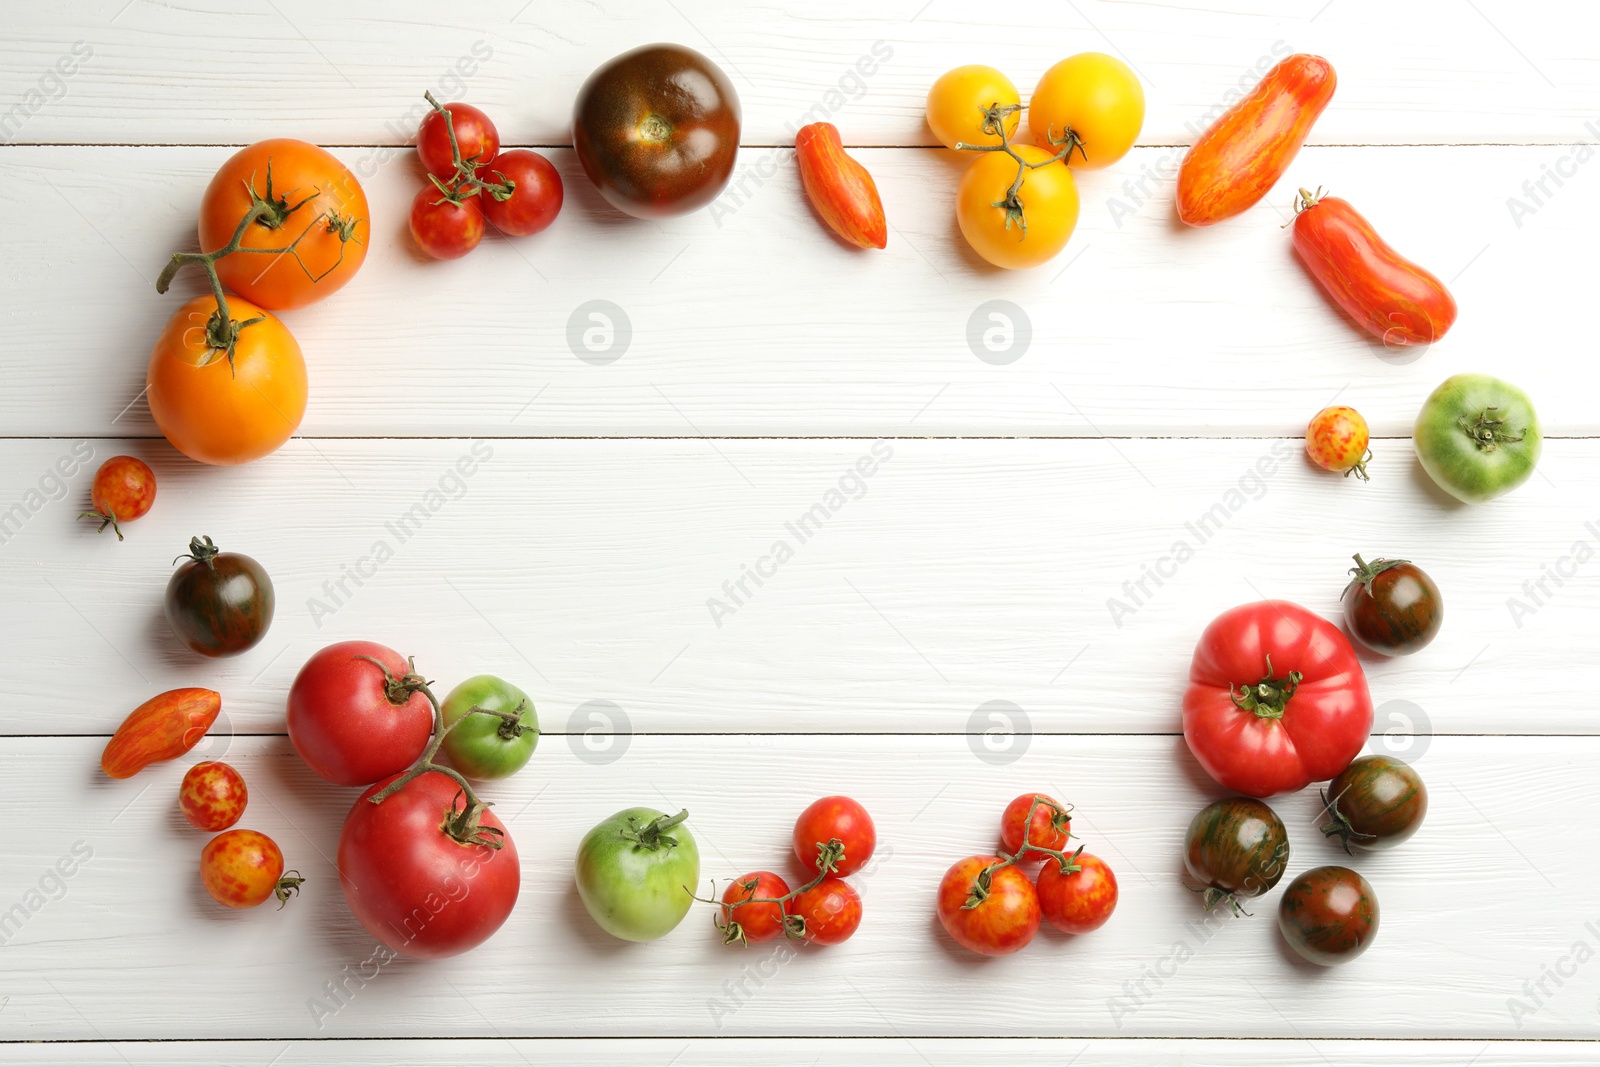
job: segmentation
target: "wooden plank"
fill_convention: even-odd
[[[87,495],[85,470],[1,547],[0,601],[18,606],[5,625],[10,700],[0,706],[0,733],[106,734],[143,697],[170,687],[205,684],[225,693],[225,731],[278,732],[290,680],[314,650],[337,639],[379,639],[410,654],[442,685],[485,670],[519,680],[534,697],[549,731],[584,730],[608,715],[640,732],[983,732],[1000,726],[990,702],[1004,701],[1022,732],[1173,732],[1194,639],[1221,609],[1271,595],[1298,601],[1334,619],[1351,552],[1415,559],[1438,580],[1448,604],[1441,636],[1421,654],[1367,665],[1381,730],[1432,732],[1591,733],[1600,659],[1586,654],[1600,597],[1592,562],[1600,441],[1550,441],[1540,476],[1503,501],[1471,509],[1444,501],[1399,442],[1381,442],[1367,486],[1310,468],[1293,441],[297,441],[271,459],[239,469],[201,469],[147,443],[97,440],[82,445],[100,459],[125,448],[153,460],[161,488],[155,508],[120,544],[74,518]],[[173,557],[198,533],[260,559],[277,582],[279,613],[265,642],[236,659],[204,661],[176,645],[160,612]],[[27,502],[72,441],[5,442],[0,503]]]
[[[1254,0],[1226,5],[1141,5],[1092,0],[1031,10],[1024,21],[975,19],[971,10],[942,3],[863,6],[834,0],[794,8],[723,0],[690,0],[666,6],[633,0],[594,6],[508,3],[481,8],[395,10],[374,0],[336,5],[284,0],[245,16],[226,7],[177,9],[143,0],[107,0],[92,11],[41,5],[12,12],[0,61],[5,140],[35,142],[239,143],[288,132],[329,143],[399,143],[411,135],[422,90],[471,99],[492,112],[511,142],[567,143],[572,98],[590,69],[629,46],[654,40],[676,40],[708,52],[727,69],[742,98],[747,139],[758,144],[787,143],[803,121],[832,117],[856,144],[929,144],[921,113],[927,88],[938,74],[961,63],[988,62],[1007,70],[1026,94],[1046,67],[1074,51],[1099,50],[1122,55],[1142,74],[1149,102],[1146,144],[1184,143],[1279,56],[1295,50],[1326,54],[1340,71],[1339,94],[1312,134],[1320,143],[1557,142],[1592,139],[1582,124],[1600,112],[1600,86],[1594,57],[1568,43],[1594,39],[1600,20],[1592,7],[1482,0],[1467,7],[1441,0],[1394,5],[1365,0]]]
[[[951,224],[955,168],[933,150],[865,150],[895,224],[888,251],[865,256],[838,246],[805,208],[791,161],[777,150],[747,152],[750,181],[711,211],[660,224],[626,223],[588,188],[568,151],[551,153],[569,180],[566,211],[548,233],[519,242],[491,240],[465,261],[421,263],[401,221],[418,184],[413,158],[341,150],[367,178],[376,225],[363,275],[329,302],[285,315],[309,358],[312,398],[301,432],[315,436],[560,435],[1000,435],[1290,436],[1335,397],[1361,409],[1379,436],[1408,434],[1418,405],[1441,379],[1461,369],[1499,372],[1531,391],[1550,434],[1600,434],[1600,368],[1571,354],[1588,346],[1585,316],[1560,312],[1588,301],[1583,253],[1600,235],[1581,172],[1531,213],[1513,219],[1506,202],[1564,153],[1549,147],[1309,148],[1270,200],[1229,225],[1183,233],[1170,214],[1170,181],[1144,179],[1176,159],[1177,149],[1141,149],[1111,171],[1083,177],[1080,232],[1058,262],[1030,272],[995,272],[976,261]],[[182,296],[156,297],[149,289],[169,250],[190,247],[196,201],[227,148],[16,148],[0,153],[0,220],[13,250],[1,361],[0,432],[10,435],[154,434],[141,394],[147,349]],[[1281,228],[1296,185],[1325,185],[1353,199],[1397,247],[1424,261],[1450,283],[1463,309],[1458,327],[1432,350],[1386,349],[1340,317],[1298,266]],[[622,330],[582,345],[597,301],[609,301]],[[994,300],[1027,329],[995,334]],[[198,275],[174,287],[199,292]]]
[[[98,778],[98,739],[14,738],[0,753],[0,801],[16,812],[52,797],[52,818],[19,820],[10,831],[0,900],[31,912],[8,932],[1,1024],[6,1039],[411,1037],[928,1036],[1266,1037],[1321,1042],[1354,1037],[1457,1039],[1593,1038],[1599,979],[1592,851],[1574,846],[1573,828],[1599,819],[1600,739],[1440,737],[1417,765],[1433,789],[1427,824],[1405,848],[1352,861],[1374,885],[1383,909],[1379,937],[1362,959],[1330,972],[1296,962],[1275,932],[1276,889],[1252,906],[1253,918],[1204,920],[1198,901],[1178,880],[1180,839],[1191,815],[1213,794],[1171,737],[1043,738],[1003,772],[951,737],[637,737],[621,759],[595,763],[556,743],[543,746],[526,772],[487,791],[515,836],[524,862],[522,897],[507,926],[474,953],[448,961],[382,963],[365,983],[354,978],[375,947],[346,911],[332,864],[339,824],[355,793],[314,781],[282,738],[236,738],[227,755],[253,787],[245,824],[272,834],[309,881],[287,909],[224,914],[203,895],[193,869],[203,835],[181,826],[172,797],[183,767],[167,764],[120,784]],[[623,946],[592,925],[571,889],[570,857],[586,828],[623,805],[687,806],[709,879],[785,863],[791,818],[813,797],[836,790],[858,797],[875,816],[881,843],[877,860],[858,879],[866,920],[854,939],[831,950],[721,947],[704,912],[659,943]],[[1123,897],[1111,924],[1080,940],[1043,935],[1022,954],[986,964],[953,947],[932,918],[932,889],[953,859],[990,846],[1006,799],[1043,788],[1077,805],[1076,833],[1117,869]],[[1273,801],[1291,830],[1291,875],[1344,856],[1311,827],[1320,802],[1311,791]],[[70,878],[48,876],[76,848]],[[324,983],[350,990],[330,1001]]]

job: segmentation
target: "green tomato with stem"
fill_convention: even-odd
[[[1484,374],[1464,373],[1447,378],[1425,401],[1414,425],[1413,444],[1424,471],[1445,491],[1466,503],[1483,503],[1519,487],[1531,477],[1542,451],[1542,430],[1531,401],[1523,391],[1502,380]]]
[[[495,676],[478,674],[453,687],[441,705],[445,726],[450,728],[443,740],[442,746],[451,764],[468,777],[477,780],[495,780],[509,777],[526,765],[536,748],[540,734],[536,711],[532,702],[521,689]],[[475,709],[498,714],[468,714]]]
[[[579,845],[575,867],[576,884],[580,898],[595,921],[610,934],[624,940],[642,942],[658,940],[674,929],[688,913],[699,877],[700,861],[697,843],[685,824],[687,810],[672,816],[648,807],[634,807],[618,812],[589,831]]]

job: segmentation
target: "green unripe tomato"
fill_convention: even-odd
[[[445,736],[442,746],[451,764],[468,777],[479,780],[493,780],[508,777],[526,765],[535,750],[539,737],[537,714],[532,702],[523,691],[500,678],[490,675],[478,675],[465,680],[453,688],[442,703],[444,723],[447,727],[466,715],[468,720],[455,727]],[[518,714],[514,724],[495,715],[467,714],[475,707],[488,711]]]
[[[1414,426],[1414,447],[1424,469],[1441,488],[1466,503],[1482,503],[1515,489],[1530,478],[1542,451],[1542,431],[1532,403],[1524,392],[1504,381],[1485,374],[1467,373],[1448,377],[1424,402]]]
[[[699,880],[700,862],[697,844],[685,824],[686,811],[670,817],[649,807],[634,807],[617,813],[590,830],[580,843],[574,868],[578,893],[592,918],[609,933],[624,940],[641,942],[657,940],[673,930],[687,914],[693,902],[691,895]]]

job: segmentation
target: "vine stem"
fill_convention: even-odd
[[[1075,862],[1084,850],[1082,845],[1069,856],[1064,850],[1056,850],[1031,842],[1031,835],[1034,816],[1041,807],[1051,810],[1059,817],[1069,817],[1070,810],[1042,796],[1034,795],[1024,825],[1023,839],[1015,853],[1008,855],[1002,853],[1000,858],[975,875],[966,901],[962,906],[962,910],[971,910],[981,905],[988,896],[993,875],[1000,870],[1014,865],[1019,857],[1033,852],[1047,856],[1059,863],[1061,874],[1070,874],[1082,868]]]
[[[992,152],[1003,151],[1017,163],[1016,177],[1001,200],[993,202],[991,206],[1004,209],[1006,214],[1005,226],[1008,230],[1014,220],[1021,230],[1019,241],[1027,234],[1026,218],[1019,194],[1028,170],[1041,168],[1070,157],[1074,149],[1087,160],[1084,143],[1079,135],[1069,127],[1064,128],[1062,136],[1058,139],[1051,130],[1047,130],[1047,139],[1059,149],[1048,159],[1030,163],[1013,147],[1005,127],[1006,117],[1026,109],[1020,104],[1002,106],[993,101],[988,107],[979,107],[984,119],[981,124],[982,132],[999,138],[999,144],[979,145],[957,142],[955,148],[960,151]]]
[[[453,114],[433,97],[430,89],[424,93],[426,101],[443,119],[451,148],[452,163],[456,171],[448,186],[432,174],[426,175],[443,196],[442,202],[460,203],[469,196],[478,195],[480,190],[487,190],[496,201],[503,202],[511,197],[517,184],[499,171],[492,172],[500,179],[495,182],[485,182],[477,177],[477,168],[488,165],[489,161],[479,161],[476,155],[470,159],[463,159],[453,121]]]
[[[719,917],[716,921],[717,927],[724,935],[723,944],[738,943],[748,945],[742,926],[732,917],[738,908],[753,904],[770,904],[778,906],[782,915],[785,934],[790,940],[803,940],[806,934],[805,917],[790,914],[787,909],[788,901],[817,887],[828,877],[834,874],[837,866],[845,857],[845,848],[840,838],[832,838],[826,843],[819,843],[816,864],[819,872],[810,882],[779,897],[754,897],[755,878],[739,884],[748,885],[747,896],[731,902],[699,897],[685,885],[685,890],[693,900],[717,906],[729,914],[726,921]],[[715,893],[714,879],[711,892]]]

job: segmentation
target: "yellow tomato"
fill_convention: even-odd
[[[949,71],[937,79],[929,91],[926,108],[927,122],[935,137],[948,148],[954,149],[957,143],[982,144],[998,143],[997,135],[983,131],[983,110],[993,105],[1010,106],[1020,105],[1020,95],[1011,80],[995,68],[981,65],[966,65]],[[1004,120],[1007,140],[1014,135],[1019,123],[1020,111],[1012,111]]]
[[[1131,149],[1142,127],[1145,109],[1144,91],[1133,71],[1122,60],[1100,53],[1088,52],[1069,57],[1052,66],[1041,79],[1029,104],[1029,128],[1036,145],[1045,151],[1057,152],[1069,128],[1082,144],[1066,158],[1073,168],[1100,169],[1115,163]]]
[[[1015,201],[1021,215],[1001,204],[1017,176],[1018,162],[1003,151],[982,153],[964,173],[957,192],[957,218],[963,236],[977,253],[995,266],[1014,269],[1037,266],[1053,258],[1066,246],[1079,217],[1079,200],[1073,175],[1062,160],[1051,161],[1053,153],[1023,144],[1012,146],[1027,163],[1045,165],[1026,169]]]

